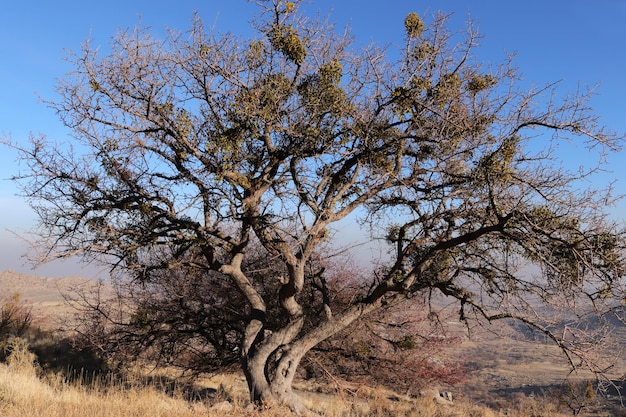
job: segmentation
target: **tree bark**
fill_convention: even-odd
[[[300,415],[312,413],[303,404],[300,397],[293,391],[293,383],[299,364],[306,353],[320,342],[336,334],[350,325],[360,318],[381,307],[380,297],[370,302],[357,304],[324,322],[308,332],[296,339],[302,327],[303,322],[301,318],[277,332],[270,335],[266,338],[253,344],[248,356],[242,358],[245,374],[250,392],[250,401],[256,404],[276,403],[288,406],[291,410]]]
[[[251,344],[251,349],[242,356],[242,363],[250,394],[251,402],[258,405],[272,403],[282,404],[299,414],[307,414],[308,412],[297,395],[293,392],[292,385],[297,369],[303,354],[298,346],[294,346],[291,342],[302,328],[303,320],[300,319],[277,332],[269,335],[262,340],[258,339]]]
[[[308,415],[312,414],[303,403],[301,399],[293,390],[293,382],[297,369],[304,354],[304,350],[299,345],[291,345],[285,347],[281,346],[278,350],[265,359],[262,352],[244,360],[244,371],[250,392],[250,399],[252,403],[259,405],[275,403],[286,406],[299,415]],[[273,356],[278,354],[278,358]]]

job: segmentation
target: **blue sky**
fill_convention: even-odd
[[[403,20],[407,13],[414,11],[423,14],[440,10],[453,14],[450,21],[453,29],[463,30],[469,15],[475,21],[484,37],[476,54],[487,63],[498,64],[511,52],[517,53],[516,62],[528,83],[542,84],[562,79],[563,91],[576,89],[578,85],[599,85],[592,104],[606,126],[617,131],[626,132],[626,27],[626,0],[528,0],[523,2],[495,0],[399,0],[375,1],[319,0],[310,2],[303,8],[310,14],[329,15],[339,29],[350,23],[357,42],[368,43],[373,40],[384,46],[402,39]],[[65,50],[77,50],[88,37],[97,45],[105,45],[118,29],[130,28],[140,22],[158,34],[167,27],[183,30],[188,28],[195,10],[208,26],[215,26],[217,30],[253,35],[249,23],[257,10],[255,5],[244,0],[167,1],[155,0],[114,0],[106,2],[25,0],[4,3],[0,12],[0,133],[20,143],[25,142],[30,134],[43,134],[55,139],[66,139],[67,133],[53,112],[40,102],[39,97],[54,100],[54,82],[72,69],[64,60]],[[15,235],[25,233],[34,222],[34,215],[17,195],[18,189],[6,178],[20,171],[13,152],[0,147],[0,271],[8,269],[52,276],[80,274],[91,275],[93,270],[82,270],[72,262],[51,264],[33,271],[20,256],[28,249]],[[626,194],[626,151],[611,157],[610,172],[602,177],[602,181],[617,179],[617,191]],[[626,204],[622,203],[611,210],[617,218],[626,218]],[[584,159],[584,155],[569,155],[565,158]]]

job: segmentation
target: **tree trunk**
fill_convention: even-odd
[[[299,415],[307,415],[312,414],[303,404],[300,397],[293,391],[292,384],[299,364],[304,354],[300,349],[296,349],[284,347],[279,347],[278,352],[274,352],[268,357],[258,353],[244,360],[244,371],[250,392],[250,401],[258,405],[271,403],[285,405]]]
[[[293,391],[292,384],[301,360],[309,350],[322,341],[342,330],[364,315],[380,307],[379,299],[372,303],[362,303],[351,307],[340,314],[322,323],[307,333],[295,339],[302,327],[302,319],[292,322],[286,327],[268,336],[262,340],[257,339],[246,355],[242,357],[242,364],[250,392],[250,401],[258,405],[272,403],[286,405],[295,413],[309,415],[313,414],[304,405],[298,395]]]

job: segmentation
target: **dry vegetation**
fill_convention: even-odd
[[[211,393],[203,398],[190,396],[182,385],[173,389],[165,389],[165,384],[149,383],[147,379],[127,379],[122,382],[111,379],[87,384],[68,382],[58,374],[43,374],[34,361],[36,356],[29,351],[23,339],[13,339],[9,347],[11,352],[6,363],[0,364],[0,414],[7,417],[28,417],[32,416],[53,417],[75,417],[88,415],[98,417],[166,416],[170,417],[227,415],[238,416],[260,416],[269,417],[290,415],[289,411],[282,408],[255,410],[247,408],[247,396],[242,378],[235,376],[223,376],[203,382],[215,385],[219,388],[203,391]],[[413,399],[400,397],[386,390],[361,387],[333,395],[316,392],[303,392],[306,402],[311,409],[323,416],[409,416],[435,417],[456,416],[499,416],[504,415],[486,408],[461,402],[453,406],[437,404],[429,398]],[[551,409],[548,403],[528,400],[523,403],[519,411],[509,410],[507,416],[541,415],[546,416],[562,416]],[[211,407],[227,400],[234,406],[228,411],[217,410]]]
[[[110,374],[106,377],[95,377],[98,363],[87,355],[74,353],[70,346],[52,333],[39,327],[53,326],[56,322],[51,318],[68,312],[61,307],[59,291],[66,284],[72,286],[76,281],[51,280],[6,272],[0,274],[0,297],[4,296],[4,307],[10,304],[22,312],[32,312],[33,327],[20,338],[6,338],[0,343],[0,389],[0,415],[10,417],[75,417],[88,415],[93,417],[134,416],[263,416],[267,417],[292,415],[284,408],[253,410],[248,407],[249,401],[245,379],[240,375],[234,374],[198,379],[193,382],[155,371]],[[494,339],[478,348],[472,340],[451,347],[450,354],[471,356],[477,370],[467,384],[452,389],[456,397],[453,404],[436,404],[430,396],[418,398],[405,396],[381,387],[374,388],[333,379],[328,383],[301,381],[295,386],[308,407],[322,416],[405,416],[444,417],[448,416],[521,417],[533,416],[556,417],[572,415],[571,407],[582,405],[579,416],[626,416],[619,407],[600,404],[584,381],[565,388],[556,386],[565,369],[559,366],[555,350],[547,346],[525,342],[504,342]],[[228,411],[220,411],[212,407],[227,401],[233,408]],[[14,297],[15,292],[21,292],[21,297]],[[70,369],[82,369],[74,373]]]

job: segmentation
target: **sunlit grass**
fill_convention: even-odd
[[[21,339],[14,339],[9,346],[11,352],[6,363],[0,363],[0,416],[7,417],[162,417],[212,416],[282,417],[292,415],[286,408],[278,407],[255,410],[248,407],[245,381],[238,375],[220,375],[204,382],[214,387],[211,398],[189,398],[183,389],[174,388],[164,389],[164,384],[158,383],[159,378],[126,380],[93,378],[89,383],[68,382],[58,374],[43,374],[34,361],[35,357]],[[411,398],[399,396],[388,390],[359,387],[350,390],[330,392],[322,387],[306,386],[301,384],[299,388],[307,407],[322,417],[380,417],[384,416],[405,417],[499,417],[505,414],[476,405],[460,402],[453,404],[437,404],[430,398]],[[545,417],[562,416],[537,403],[524,405],[525,410],[508,410],[506,415],[512,417],[528,416],[529,410]],[[227,400],[233,405],[232,410],[225,412],[210,409],[213,404]]]

